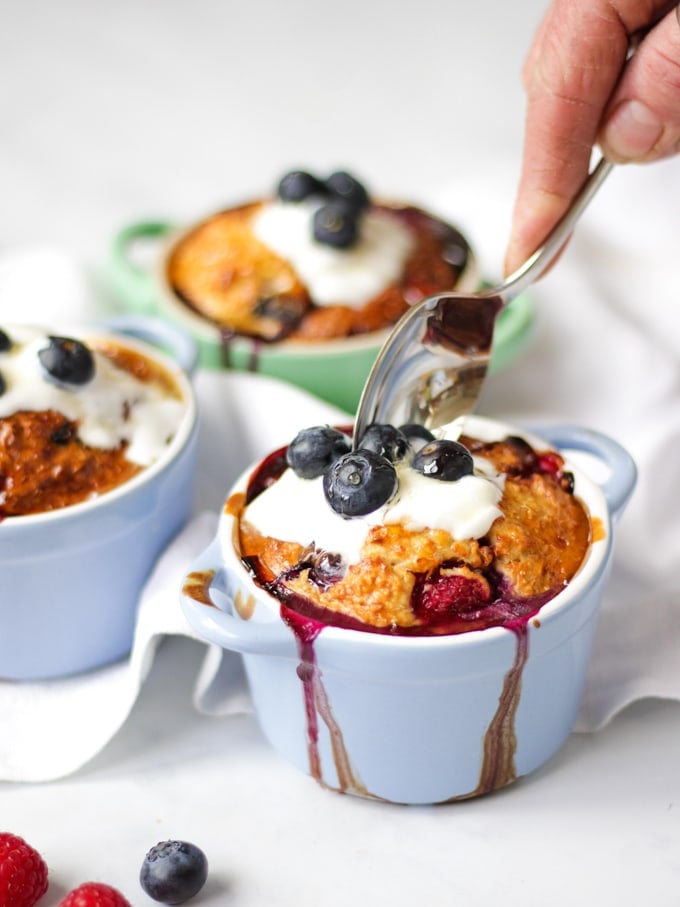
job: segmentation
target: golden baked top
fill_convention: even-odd
[[[226,336],[241,335],[272,342],[287,338],[305,341],[339,338],[379,330],[394,324],[407,307],[427,296],[453,288],[470,260],[470,248],[459,230],[417,207],[371,200],[362,185],[347,173],[337,172],[323,181],[303,171],[293,171],[282,178],[275,196],[221,211],[201,222],[178,240],[168,256],[166,277],[171,288],[186,305],[222,329]]]
[[[40,328],[17,326],[0,331],[0,517],[20,516],[55,510],[93,498],[124,483],[157,460],[172,439],[186,408],[175,381],[161,365],[136,350],[105,338],[88,340],[47,334]]]
[[[307,467],[321,447],[317,427],[311,443],[300,444],[301,433],[290,446],[269,458],[252,476],[247,496],[233,498],[227,506],[237,515],[239,552],[255,578],[286,606],[322,622],[383,632],[427,634],[456,633],[511,623],[534,613],[568,583],[580,567],[590,544],[590,519],[581,501],[573,493],[573,476],[565,469],[563,457],[553,450],[536,450],[518,436],[489,443],[466,435],[457,442],[431,442],[411,436],[404,447],[394,428],[379,444],[369,443],[369,471],[348,473],[347,488],[360,487],[365,474],[369,483],[381,458],[391,461],[408,503],[390,505],[400,494],[388,487],[358,512],[358,536],[349,538],[353,523],[347,504],[333,487],[347,462],[362,451],[343,451],[339,437],[324,466]],[[304,510],[315,488],[321,495],[321,486],[340,519],[334,531],[327,532],[317,511],[307,519],[307,536],[303,517],[296,521],[288,507],[291,530],[268,534],[269,526],[285,527],[286,517],[273,516],[261,502],[281,482],[282,494],[293,494],[296,508]],[[436,475],[437,465],[453,451],[453,456]],[[281,507],[281,498],[270,497],[270,507]],[[480,522],[470,508],[485,512]],[[337,430],[324,428],[326,441]],[[322,475],[311,476],[317,467],[324,469]],[[418,473],[418,481],[411,484],[411,473]]]

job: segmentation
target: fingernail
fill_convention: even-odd
[[[643,157],[653,148],[663,131],[663,124],[656,114],[642,103],[636,100],[623,101],[613,112],[603,132],[603,143],[613,156],[625,160],[635,159]]]

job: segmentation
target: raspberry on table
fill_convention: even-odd
[[[58,907],[132,907],[129,901],[116,889],[104,883],[94,882],[86,882],[70,892],[59,903]]]
[[[4,907],[33,907],[48,889],[48,868],[41,855],[22,838],[9,832],[0,832],[0,904]]]

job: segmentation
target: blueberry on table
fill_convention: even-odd
[[[356,214],[366,209],[370,203],[369,195],[363,184],[346,171],[336,171],[329,176],[325,182],[325,186],[328,192],[334,197],[347,203]]]
[[[363,449],[371,450],[393,462],[403,459],[409,448],[409,440],[401,431],[392,425],[386,424],[373,423],[366,429],[359,446]]]
[[[443,481],[454,481],[473,473],[473,457],[465,446],[455,441],[447,440],[435,440],[428,443],[418,451],[412,462],[412,467],[426,476]]]
[[[312,223],[313,237],[317,242],[343,249],[348,248],[355,244],[359,236],[358,224],[355,211],[343,201],[333,200],[323,205],[314,212]]]
[[[388,501],[395,493],[398,483],[397,474],[393,465],[384,457],[370,450],[357,449],[338,458],[324,475],[323,482],[324,493],[329,504],[334,511],[344,517],[362,516],[375,511]]]
[[[277,192],[278,197],[283,201],[300,202],[315,194],[325,194],[325,189],[322,182],[308,172],[301,170],[295,170],[287,173],[283,176],[278,185]]]
[[[288,447],[286,454],[287,463],[299,477],[306,479],[312,479],[322,475],[336,459],[350,450],[350,441],[346,434],[327,425],[308,428],[299,432]]]
[[[84,343],[72,338],[56,336],[50,336],[48,346],[38,352],[39,359],[44,369],[51,378],[60,383],[75,385],[85,385],[94,378],[95,368],[94,356]]]
[[[165,904],[180,904],[197,894],[205,883],[208,873],[207,858],[201,849],[191,843],[177,840],[169,840],[157,844],[147,852],[140,871],[140,885],[148,896]]]
[[[8,334],[4,330],[0,329],[0,353],[9,351],[12,345],[12,342]]]

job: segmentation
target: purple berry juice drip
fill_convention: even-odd
[[[219,326],[220,350],[220,363],[221,367],[229,370],[235,368],[233,360],[233,346],[239,336],[236,332],[223,326]],[[251,343],[245,371],[252,372],[257,372],[259,368],[260,353],[262,342],[258,339],[254,338],[250,338]]]
[[[300,661],[296,670],[302,684],[307,732],[307,739],[310,773],[321,785],[330,786],[324,781],[319,748],[319,716],[328,730],[340,792],[358,794],[365,797],[371,795],[355,775],[345,745],[342,732],[333,714],[316,659],[314,643],[326,624],[303,616],[297,611],[281,604],[281,617],[293,632],[296,639]]]
[[[477,787],[467,794],[451,798],[450,802],[468,799],[487,794],[506,786],[516,780],[517,776],[515,761],[517,742],[515,727],[516,715],[520,700],[522,675],[529,653],[528,616],[506,627],[514,633],[516,638],[515,658],[513,664],[505,676],[496,711],[486,730],[483,741],[481,769]]]

